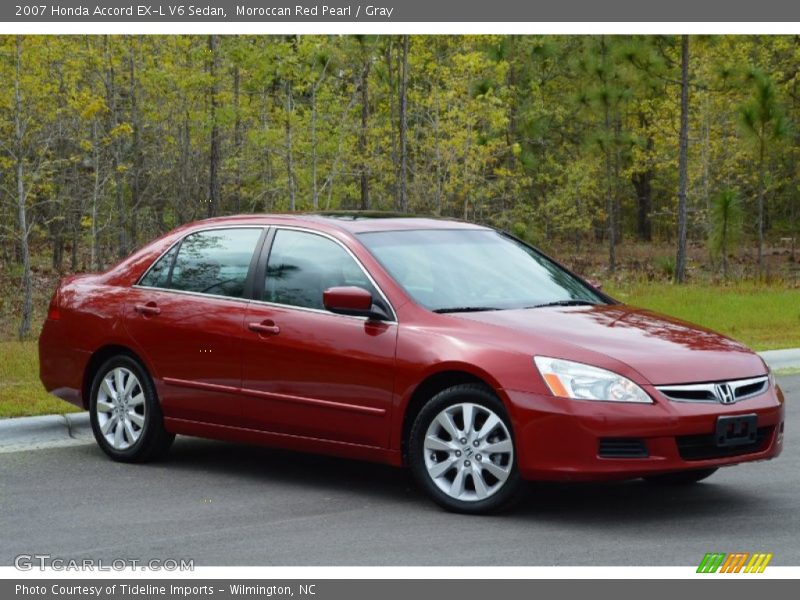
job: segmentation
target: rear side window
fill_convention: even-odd
[[[171,268],[177,249],[177,245],[174,246],[155,263],[141,280],[138,285],[150,287],[158,287],[163,288],[167,287]]]
[[[156,264],[142,281],[140,285],[149,285],[171,289],[231,297],[242,297],[251,260],[261,234],[262,228],[236,228],[211,230],[191,234],[182,240],[174,258],[174,264],[169,268],[172,261],[168,253]]]
[[[278,230],[270,252],[267,268],[263,300],[270,302],[306,308],[323,309],[323,291],[331,287],[344,286],[354,286],[363,288],[377,298],[377,292],[359,265],[339,244],[319,235],[311,233],[289,230]]]

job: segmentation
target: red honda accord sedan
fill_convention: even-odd
[[[586,480],[643,478],[664,483],[698,482],[722,466],[772,458],[781,453],[783,432],[783,396],[761,358],[733,340],[700,327],[618,303],[532,247],[500,231],[452,220],[343,215],[229,216],[186,225],[153,242],[104,273],[68,277],[55,292],[39,342],[42,383],[54,395],[89,410],[97,443],[115,461],[146,461],[165,454],[176,434],[249,442],[408,466],[423,489],[446,509],[474,513],[499,509],[515,496],[523,480]]]

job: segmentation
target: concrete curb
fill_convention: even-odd
[[[42,448],[59,447],[92,443],[93,437],[88,412],[52,415],[4,419],[0,420],[0,453],[4,453]]]
[[[88,412],[60,415],[50,415],[30,417],[0,419],[0,453],[4,453],[43,448],[61,447],[91,443],[93,438]],[[800,368],[800,348],[783,350],[767,351],[759,353],[772,370],[777,371]]]
[[[771,368],[776,371],[787,369],[795,369],[800,368],[800,348],[777,350],[760,352],[759,354]]]

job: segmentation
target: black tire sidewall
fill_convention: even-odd
[[[162,426],[160,406],[152,380],[147,372],[138,361],[129,356],[119,355],[105,361],[97,371],[93,380],[90,392],[90,422],[96,440],[101,449],[113,459],[124,462],[131,462],[143,459],[159,433],[157,429]],[[96,409],[98,392],[103,379],[110,371],[121,366],[133,372],[139,381],[145,396],[145,420],[142,433],[135,443],[128,448],[121,450],[113,448],[107,441],[100,430]]]
[[[455,512],[471,514],[482,514],[496,512],[508,507],[518,494],[521,483],[517,465],[518,453],[512,423],[502,402],[491,390],[482,386],[469,384],[453,386],[437,394],[424,405],[416,417],[409,436],[408,462],[413,477],[432,499],[445,509]],[[510,475],[500,490],[485,500],[477,501],[462,501],[452,498],[439,489],[428,474],[424,459],[424,439],[431,421],[443,410],[450,406],[466,402],[478,404],[494,412],[502,419],[510,434],[513,446],[513,461]]]

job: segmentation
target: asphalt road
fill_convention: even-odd
[[[47,553],[63,558],[193,558],[196,565],[694,565],[709,551],[773,552],[773,565],[800,565],[800,375],[779,380],[788,398],[784,453],[777,460],[723,469],[705,483],[685,488],[656,488],[641,482],[531,486],[517,510],[501,516],[471,517],[443,513],[416,490],[405,472],[383,466],[179,437],[167,462],[143,466],[112,463],[93,445],[0,454],[0,564],[10,565],[17,554]]]

